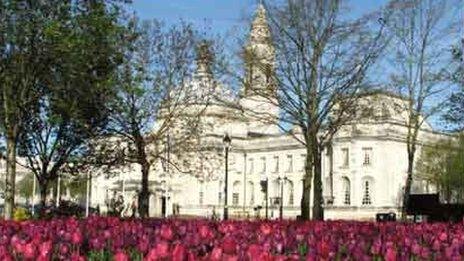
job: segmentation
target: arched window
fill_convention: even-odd
[[[351,203],[351,186],[350,181],[347,177],[343,177],[343,204],[348,205],[352,204]]]
[[[254,183],[251,181],[249,181],[248,184],[248,189],[247,187],[248,193],[249,204],[252,205],[254,204]]]
[[[364,180],[363,183],[363,190],[362,205],[370,205],[372,204],[372,200],[371,198],[372,192],[371,190],[372,184],[370,180]]]
[[[294,189],[293,182],[289,180],[286,181],[287,192],[286,194],[288,198],[287,203],[288,206],[293,206],[294,202]]]

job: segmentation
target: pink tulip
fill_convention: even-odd
[[[31,243],[27,243],[29,244],[26,244],[23,250],[23,254],[26,259],[32,259],[36,257],[36,247]]]
[[[212,251],[210,258],[211,261],[218,261],[222,260],[223,252],[223,250],[221,248],[217,247],[215,247]]]
[[[392,248],[388,248],[386,251],[384,258],[385,258],[385,261],[396,261],[397,259],[397,255],[396,250],[395,250]]]
[[[229,237],[223,240],[222,248],[223,248],[224,253],[232,255],[236,253],[237,249],[237,244],[235,240],[233,238]]]
[[[68,245],[64,244],[63,244],[59,246],[59,253],[63,255],[64,255],[68,254],[70,250]]]
[[[444,241],[446,241],[448,237],[446,233],[445,232],[441,232],[443,233],[440,233],[439,238],[439,240]]]
[[[180,244],[176,244],[173,251],[172,252],[172,260],[175,261],[183,261],[185,259],[186,255],[186,250],[184,246]]]
[[[172,240],[173,238],[173,232],[171,228],[172,227],[166,226],[162,226],[160,233],[161,237],[166,240]]]
[[[110,252],[116,260],[128,260],[127,249],[135,249],[147,260],[201,261],[250,260],[276,261],[281,260],[336,260],[339,255],[341,260],[370,260],[375,259],[392,260],[409,260],[413,258],[443,260],[461,260],[464,253],[464,224],[435,223],[431,224],[383,223],[344,221],[308,222],[272,221],[238,221],[214,222],[207,220],[148,220],[135,219],[127,220],[93,216],[83,220],[71,219],[53,219],[49,221],[35,221],[21,222],[0,221],[0,260],[11,260],[13,256],[17,258],[42,261],[56,259],[62,259],[79,261],[84,260],[88,253],[81,252],[85,249]],[[83,242],[88,242],[88,247],[83,246]],[[53,242],[57,244],[55,248]]]
[[[49,241],[42,242],[39,246],[39,255],[42,257],[46,257],[50,256],[53,246],[52,241],[49,240]]]
[[[261,225],[260,228],[261,233],[266,236],[270,234],[272,231],[272,227],[268,224],[265,223]]]
[[[122,251],[119,251],[114,255],[113,260],[116,261],[130,261],[130,260],[129,256]]]
[[[74,245],[78,245],[82,243],[82,235],[80,231],[77,231],[73,233],[71,237],[71,241]]]
[[[159,259],[166,258],[170,255],[169,246],[168,242],[162,241],[155,246],[155,248],[151,249],[145,259],[147,261],[155,261]]]
[[[247,255],[250,260],[255,260],[259,257],[262,252],[262,248],[259,245],[253,244],[248,247]]]
[[[86,261],[86,258],[85,257],[80,255],[76,253],[72,255],[70,260],[73,261]]]
[[[212,233],[209,227],[205,225],[202,225],[199,229],[200,236],[205,239],[208,238],[212,237]]]

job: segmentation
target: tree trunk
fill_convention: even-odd
[[[4,216],[6,220],[12,219],[13,215],[14,203],[15,189],[16,167],[16,134],[14,130],[9,129],[6,136],[7,142],[7,148],[6,155],[7,153],[6,164],[6,175],[5,190],[4,211]]]
[[[47,195],[49,182],[46,180],[40,181],[39,179],[39,184],[40,202],[40,208],[39,217],[44,217],[47,203]]]
[[[412,149],[408,149],[408,160],[407,175],[402,205],[402,216],[403,220],[406,219],[407,211],[407,207],[409,200],[409,196],[411,192],[412,182],[413,177],[414,161],[416,147],[415,145],[415,141],[411,141],[414,143],[410,145]]]
[[[309,220],[310,218],[310,201],[312,177],[312,166],[311,153],[307,153],[306,157],[305,168],[305,173],[303,179],[303,183],[301,203],[301,218],[304,220]]]
[[[321,155],[321,151],[316,143],[314,146],[313,154],[314,162],[314,177],[313,200],[313,219],[316,220],[322,220],[324,219],[323,212],[323,207],[322,184],[322,178]]]
[[[141,180],[141,189],[140,193],[138,197],[138,206],[139,214],[141,218],[147,218],[149,213],[149,197],[150,195],[149,190],[149,186],[148,182],[150,165],[148,161],[146,151],[145,152],[146,146],[145,141],[143,137],[140,133],[134,133],[135,140],[135,144],[137,149],[137,153],[138,163],[140,164],[141,168],[142,175]]]
[[[149,166],[148,162],[145,162],[141,164],[142,170],[142,184],[141,191],[139,197],[139,213],[141,218],[147,218],[149,213],[149,186],[148,182],[149,170]]]
[[[47,196],[48,188],[48,182],[39,182],[40,198],[40,204],[42,208],[43,209],[46,205]]]

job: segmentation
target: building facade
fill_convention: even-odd
[[[269,218],[278,218],[281,210],[284,218],[296,218],[300,213],[300,203],[302,195],[305,156],[305,148],[293,137],[299,133],[297,129],[293,135],[282,133],[275,124],[267,123],[249,113],[270,115],[278,119],[279,107],[260,96],[258,92],[274,92],[276,87],[268,75],[245,64],[246,79],[250,79],[238,97],[231,97],[225,87],[215,82],[205,64],[199,58],[197,75],[192,80],[192,86],[197,86],[199,82],[209,84],[218,98],[207,107],[202,120],[209,126],[202,132],[202,141],[210,145],[208,153],[192,156],[191,160],[200,167],[188,174],[178,172],[173,168],[162,167],[162,162],[154,166],[150,178],[150,216],[221,216],[225,205],[225,158],[222,139],[226,134],[232,139],[228,160],[227,205],[230,217],[266,217],[266,207]],[[407,162],[406,137],[407,129],[404,123],[407,117],[405,100],[390,94],[379,92],[364,96],[363,101],[369,105],[370,116],[343,126],[324,150],[322,159],[324,208],[326,219],[373,219],[378,212],[399,212],[402,200],[402,192],[406,178]],[[136,165],[128,165],[120,170],[118,175],[107,177],[103,174],[92,179],[91,205],[105,211],[109,198],[121,192],[126,202],[131,202],[140,186],[140,168]],[[275,62],[274,51],[264,8],[260,5],[251,27],[249,39],[244,49],[245,53],[252,54],[272,72]],[[433,131],[426,123],[419,135],[420,144],[440,139],[444,135]],[[238,111],[229,107],[231,102],[246,110]],[[417,182],[415,189],[420,190],[423,186]],[[267,193],[263,190],[267,183]]]

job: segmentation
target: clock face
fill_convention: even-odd
[[[253,28],[251,36],[252,40],[258,42],[263,42],[268,40],[269,38],[270,33],[269,28],[268,28],[264,26],[258,26],[254,28]]]

